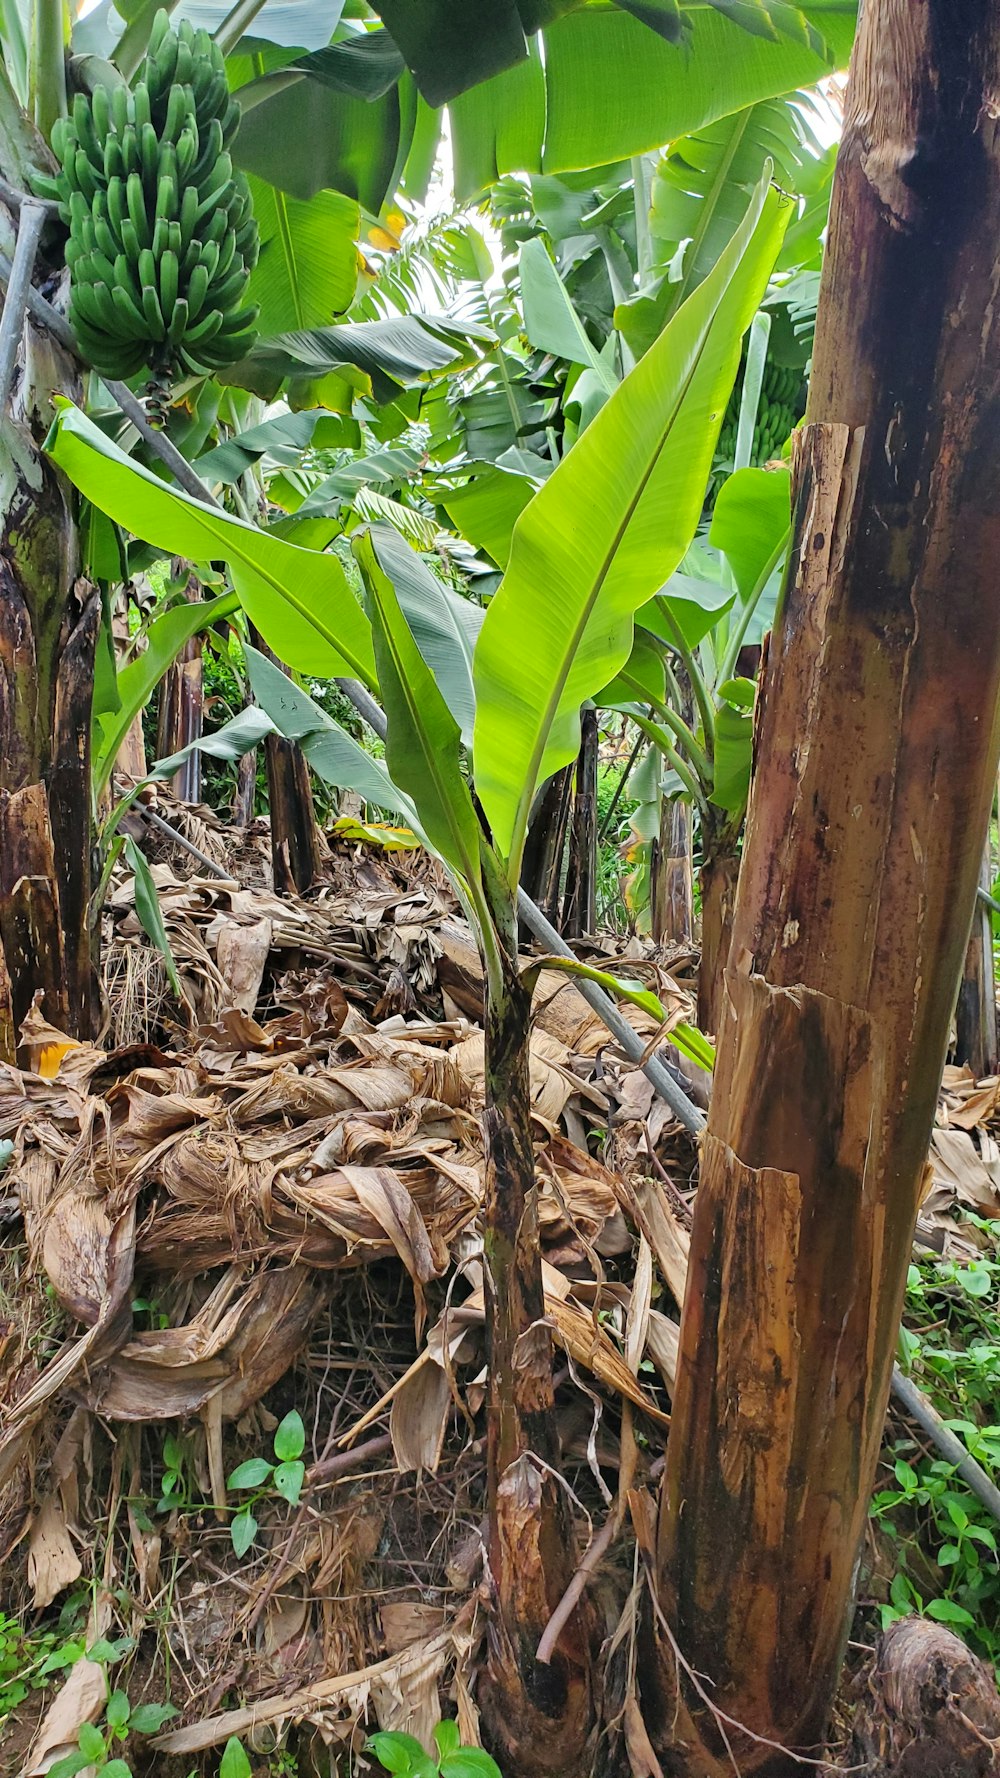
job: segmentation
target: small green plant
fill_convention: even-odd
[[[998,1526],[948,1462],[924,1454],[909,1441],[900,1441],[888,1459],[893,1483],[874,1494],[871,1511],[894,1546],[896,1567],[887,1602],[879,1607],[883,1626],[915,1611],[954,1628],[991,1661],[1000,1656],[1000,1574],[997,1563]],[[910,1265],[899,1349],[900,1364],[917,1375],[952,1431],[991,1473],[1000,1465],[1000,1311],[997,1304],[997,1280],[1000,1275],[1000,1224],[966,1214],[962,1221],[985,1237],[985,1250],[966,1264],[930,1256]]]
[[[133,1706],[124,1690],[111,1688],[107,1670],[108,1663],[119,1660],[134,1647],[134,1640],[128,1636],[112,1641],[102,1638],[86,1651],[86,1659],[104,1667],[107,1696],[101,1725],[85,1721],[79,1728],[76,1749],[49,1767],[49,1778],[73,1778],[85,1768],[93,1767],[96,1778],[132,1778],[132,1769],[128,1761],[115,1753],[115,1748],[134,1734],[145,1736],[156,1733],[177,1710],[170,1704],[147,1703]]]
[[[239,1508],[230,1525],[232,1543],[237,1556],[242,1557],[253,1544],[259,1527],[253,1510],[258,1501],[273,1490],[291,1505],[298,1503],[305,1475],[305,1465],[301,1458],[305,1443],[305,1429],[300,1415],[293,1409],[280,1423],[275,1433],[273,1444],[275,1463],[263,1457],[252,1458],[239,1465],[229,1477],[228,1486],[236,1491],[251,1490],[251,1498]]]
[[[188,1507],[191,1503],[188,1480],[189,1464],[188,1453],[184,1442],[174,1434],[165,1437],[162,1448],[163,1470],[160,1487],[160,1499],[156,1509],[163,1514]]]
[[[74,1664],[85,1653],[85,1643],[78,1630],[85,1603],[80,1594],[74,1593],[66,1601],[55,1629],[30,1631],[16,1618],[0,1612],[0,1723],[33,1691],[47,1689],[52,1675]]]
[[[252,1778],[252,1769],[247,1755],[239,1739],[235,1736],[229,1738],[222,1755],[219,1770],[219,1778]]]
[[[399,1778],[502,1778],[499,1767],[489,1754],[481,1749],[462,1745],[457,1722],[446,1720],[439,1723],[434,1730],[437,1758],[429,1755],[414,1737],[400,1732],[379,1732],[367,1742],[367,1749],[373,1752],[383,1769]]]
[[[252,1766],[239,1738],[234,1736],[229,1739],[223,1752],[219,1768],[219,1778],[252,1778]],[[295,1754],[287,1748],[281,1746],[267,1756],[267,1771],[270,1778],[297,1778],[299,1767]]]

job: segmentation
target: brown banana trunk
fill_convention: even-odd
[[[168,758],[201,737],[203,730],[203,636],[195,635],[185,643],[160,684],[157,742],[158,759]],[[200,754],[196,749],[182,764],[171,780],[171,787],[176,797],[183,802],[196,803],[201,800],[201,769]],[[185,597],[189,603],[197,603],[202,595],[197,576],[190,574],[185,589]],[[176,570],[183,572],[184,564],[179,562]]]
[[[819,1753],[839,1672],[880,1441],[927,1145],[994,791],[1000,742],[1000,607],[994,594],[1000,546],[1000,307],[996,300],[996,243],[1000,235],[1000,130],[996,97],[1000,28],[999,0],[865,0],[852,65],[818,322],[810,407],[795,461],[795,544],[786,607],[771,644],[757,726],[755,778],[738,894],[713,1097],[696,1207],[658,1543],[659,1597],[646,1678],[669,1771],[687,1778],[789,1774],[794,1753]]]
[[[596,929],[597,799],[599,748],[597,709],[587,707],[581,712],[581,745],[576,767],[569,861],[562,930],[566,937],[579,939]]]
[[[232,805],[232,817],[233,825],[241,829],[248,827],[254,818],[257,764],[257,749],[253,748],[241,757],[237,766],[236,788]]]
[[[538,799],[533,811],[522,863],[521,882],[526,892],[558,929],[560,921],[560,883],[571,799],[573,769],[571,764],[558,772],[549,780]]]
[[[95,649],[101,614],[99,591],[82,579],[71,492],[39,448],[51,419],[53,391],[80,396],[75,367],[59,347],[27,325],[22,344],[23,370],[16,382],[11,412],[0,415],[0,922],[0,1059],[15,1060],[19,1027],[39,992],[45,1018],[75,1037],[90,1038],[97,1027],[97,991],[90,953],[91,831],[90,735]],[[0,113],[0,169],[23,183],[17,132],[31,129],[15,112],[2,70],[4,89]]]
[[[991,912],[977,897],[956,1008],[956,1061],[967,1063],[978,1080],[996,1074],[998,1067],[998,1026]],[[987,844],[980,873],[980,886],[989,893],[992,882],[991,855]]]
[[[114,766],[115,777],[124,780],[127,785],[138,783],[148,775],[142,712],[137,711],[119,747]],[[112,630],[117,667],[120,672],[128,659],[129,632],[127,608],[122,594],[112,622]],[[110,813],[113,800],[110,783],[104,793],[107,803],[104,813]]]
[[[701,902],[701,955],[698,979],[698,1025],[704,1032],[714,1034],[720,1031],[724,999],[724,972],[729,958],[740,865],[739,856],[732,847],[723,845],[706,853],[700,872]]]
[[[651,935],[655,943],[679,946],[691,944],[694,933],[692,851],[692,822],[690,805],[680,798],[664,799],[661,804],[659,834],[653,859],[651,893]]]
[[[559,1640],[551,1664],[535,1661],[539,1641],[574,1572],[575,1560],[566,1493],[559,1478],[560,1453],[555,1417],[551,1329],[546,1320],[540,1259],[528,1069],[531,994],[518,971],[512,906],[503,911],[502,953],[487,975],[484,1235],[487,1351],[489,1375],[488,1435],[489,1560],[493,1599],[483,1710],[490,1734],[507,1768],[522,1778],[578,1778],[594,1718],[591,1667],[592,1619],[586,1602],[575,1612]]]
[[[272,734],[264,742],[268,784],[273,880],[278,894],[304,894],[313,883],[321,862],[321,846],[315,816],[308,765],[302,752],[296,743]],[[251,624],[251,638],[255,647],[276,665],[283,665]]]

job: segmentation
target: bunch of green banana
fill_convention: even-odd
[[[804,410],[804,385],[800,369],[774,364],[769,358],[765,366],[753,438],[751,460],[754,465],[762,465],[779,453]],[[742,374],[734,387],[719,436],[717,455],[731,467],[735,454],[743,383]]]
[[[65,254],[70,270],[70,318],[82,353],[95,370],[111,378],[129,378],[146,367],[159,379],[181,372],[209,373],[244,356],[253,343],[257,309],[243,304],[249,274],[257,259],[258,235],[246,178],[234,168],[228,148],[239,122],[240,106],[230,94],[222,54],[207,32],[182,22],[175,33],[165,10],[156,13],[146,58],[131,88],[124,83],[75,96],[70,116],[57,123],[52,144],[62,168],[51,187],[70,232]]]

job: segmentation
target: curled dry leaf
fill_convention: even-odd
[[[28,1576],[33,1594],[33,1603],[36,1610],[43,1610],[67,1587],[73,1584],[82,1574],[82,1563],[69,1532],[63,1507],[58,1494],[50,1494],[45,1498],[32,1517],[29,1534]]]
[[[84,1723],[96,1721],[106,1701],[107,1693],[105,1670],[101,1664],[83,1659],[77,1661],[68,1669],[66,1678],[49,1703],[34,1739],[20,1778],[38,1778],[59,1758],[76,1750],[79,1729]],[[85,1638],[88,1647],[106,1636],[112,1624],[113,1602],[107,1594],[99,1592],[88,1619]]]

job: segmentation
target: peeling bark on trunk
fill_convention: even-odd
[[[690,802],[682,798],[664,798],[661,793],[659,832],[653,846],[650,889],[651,935],[656,943],[690,945],[695,934],[693,881],[693,814]],[[675,673],[679,698],[678,713],[692,727],[695,720],[693,691],[686,671],[678,664]]]
[[[560,929],[560,885],[571,797],[573,768],[568,766],[555,774],[544,788],[536,803],[529,830],[522,863],[521,884],[554,926]],[[525,928],[524,936],[527,942],[529,936]]]
[[[666,945],[689,945],[694,935],[692,849],[692,820],[690,804],[679,798],[665,799],[661,803],[660,827],[653,861],[651,891],[651,934],[654,942]]]
[[[581,714],[581,745],[576,767],[570,849],[562,931],[566,937],[579,939],[596,928],[597,788],[599,741],[597,711],[586,707]]]
[[[0,1057],[15,1060],[18,1028],[40,990],[46,1018],[72,1035],[90,1038],[96,1029],[97,999],[90,945],[91,837],[90,731],[95,647],[101,615],[98,590],[79,577],[79,554],[69,489],[36,447],[50,417],[49,392],[52,387],[75,390],[71,366],[50,342],[40,339],[27,345],[28,364],[17,399],[17,416],[0,415],[0,952]]]
[[[257,764],[257,749],[253,748],[238,761],[236,789],[232,806],[232,819],[235,826],[242,829],[250,825],[254,817]]]
[[[140,710],[133,718],[119,747],[114,766],[115,779],[121,778],[130,784],[137,783],[147,776],[147,764],[142,715]],[[127,607],[122,596],[119,608],[113,618],[112,629],[118,671],[127,663],[129,639]],[[103,794],[108,806],[101,814],[110,813],[112,800],[110,783]]]
[[[698,979],[698,1025],[703,1031],[714,1035],[720,1032],[724,1005],[724,974],[729,957],[740,865],[739,855],[730,846],[724,844],[706,854],[699,876],[701,892],[701,955]],[[703,834],[703,845],[708,837]]]
[[[203,636],[195,635],[185,643],[161,682],[158,715],[157,750],[160,759],[169,757],[200,738],[203,731]],[[199,752],[195,751],[183,763],[170,782],[174,795],[183,802],[196,803],[201,800],[201,762]],[[200,583],[195,575],[190,574],[184,594],[189,603],[198,603],[201,597]],[[184,572],[184,563],[178,563],[178,573]]]
[[[896,1622],[880,1637],[866,1691],[854,1718],[851,1766],[864,1778],[987,1778],[996,1771],[996,1747],[1000,1737],[1000,1702],[995,1675],[953,1633],[925,1619],[907,1618]]]
[[[977,897],[956,1008],[956,1061],[967,1064],[978,1079],[995,1074],[998,1068],[998,1027],[991,912]],[[980,873],[980,886],[990,893],[992,881],[990,849],[987,844]]]
[[[264,742],[268,784],[273,879],[276,892],[280,894],[305,893],[313,883],[321,862],[321,847],[315,816],[308,765],[298,744],[272,734]],[[251,638],[255,647],[279,667],[283,665],[251,624]]]
[[[756,733],[754,786],[740,878],[711,1112],[698,1195],[659,1533],[660,1610],[703,1691],[699,1694],[657,1619],[647,1652],[647,1695],[658,1695],[658,1745],[672,1774],[709,1778],[732,1772],[723,1729],[742,1774],[786,1778],[791,1760],[757,1736],[813,1756],[821,1746],[849,1622],[856,1566],[876,1466],[928,1139],[993,796],[1000,745],[1000,606],[994,594],[1000,543],[1000,313],[995,248],[1000,234],[1000,4],[969,0],[866,0],[854,55],[817,330],[809,418],[795,460],[795,547],[787,602],[771,645]]]
[[[534,1659],[538,1643],[574,1572],[573,1538],[566,1494],[558,1476],[560,1457],[554,1407],[552,1330],[544,1315],[528,1074],[530,993],[519,976],[511,909],[503,936],[502,981],[491,980],[485,1017],[486,1097],[484,1120],[486,1167],[484,1212],[486,1335],[489,1376],[488,1433],[489,1562],[494,1604],[489,1630],[489,1659],[482,1704],[492,1740],[519,1778],[578,1778],[594,1718],[591,1665],[592,1616],[585,1600],[563,1631],[551,1664],[541,1665]]]

